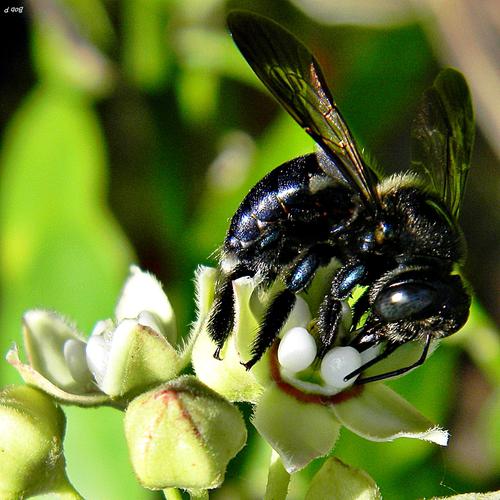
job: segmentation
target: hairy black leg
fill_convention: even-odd
[[[258,361],[276,338],[287,319],[295,304],[296,298],[295,294],[299,292],[308,286],[312,280],[319,266],[326,261],[325,250],[323,247],[312,249],[304,255],[299,256],[293,266],[291,271],[287,276],[285,280],[286,288],[275,296],[267,310],[262,321],[254,343],[252,347],[252,358],[244,365],[248,370]]]
[[[318,317],[318,322],[320,347],[318,355],[320,359],[324,356],[334,342],[337,335],[341,317],[342,304],[340,300],[334,299],[330,293],[323,300],[320,306]]]
[[[320,335],[320,341],[321,345],[319,353],[319,357],[323,357],[334,343],[337,336],[341,317],[342,303],[341,301],[347,299],[353,289],[365,279],[367,272],[366,267],[359,262],[351,262],[341,267],[334,276],[330,290],[324,298],[320,306],[318,317],[318,324]]]
[[[369,377],[362,378],[355,381],[355,384],[365,384],[365,383],[378,381],[403,374],[423,364],[427,357],[432,337],[429,333],[426,338],[426,342],[422,351],[421,355],[418,360],[411,364],[411,365],[387,372]],[[385,349],[381,354],[363,365],[346,376],[344,380],[349,380],[371,366],[372,366],[381,360],[386,358],[390,354],[396,350],[400,346],[404,344],[399,343],[397,344],[392,344]]]
[[[220,352],[233,329],[234,325],[234,297],[232,281],[243,276],[254,275],[249,270],[242,266],[238,266],[228,274],[222,276],[216,287],[215,295],[207,325],[208,333],[210,337],[216,344],[216,349],[214,353],[215,358],[220,359]]]
[[[276,338],[280,330],[286,321],[296,301],[296,297],[294,293],[288,289],[284,289],[274,297],[270,305],[266,311],[251,351],[252,355],[251,359],[247,363],[242,363],[248,371],[261,357],[264,353],[271,345]]]

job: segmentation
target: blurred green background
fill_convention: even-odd
[[[334,453],[349,464],[363,468],[377,481],[385,498],[403,499],[500,488],[500,346],[492,324],[500,320],[498,291],[500,252],[499,169],[499,85],[494,48],[494,1],[455,0],[445,12],[440,2],[401,0],[295,0],[291,1],[153,0],[38,0],[31,3],[12,0],[11,6],[24,6],[22,14],[2,7],[0,29],[2,40],[0,99],[1,152],[0,161],[0,352],[5,353],[13,341],[19,341],[22,312],[33,307],[54,308],[76,321],[82,332],[89,333],[96,320],[111,316],[116,299],[131,262],[153,272],[162,280],[176,311],[179,329],[186,333],[193,318],[193,271],[198,264],[216,264],[213,255],[241,198],[255,182],[279,163],[312,150],[312,141],[270,98],[234,47],[225,26],[225,14],[233,8],[244,8],[268,15],[298,35],[319,58],[343,113],[362,146],[389,172],[409,167],[409,128],[419,97],[443,65],[460,67],[473,89],[479,129],[461,221],[470,247],[465,273],[479,298],[466,329],[448,340],[424,366],[393,385],[427,416],[452,431],[451,445],[445,449],[408,440],[382,444],[365,442],[345,430]],[[120,413],[110,409],[88,410],[69,408],[66,448],[69,477],[86,499],[152,498],[156,495],[138,487],[127,459]],[[250,499],[263,497],[269,450],[253,438],[243,454],[233,461],[225,486],[213,498]],[[320,465],[315,463],[293,478],[290,498],[301,498],[306,481]],[[20,382],[14,371],[5,363],[0,366],[1,385]]]

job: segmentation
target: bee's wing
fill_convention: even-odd
[[[416,170],[424,173],[437,193],[440,195],[454,217],[458,217],[468,174],[475,131],[471,98],[467,84],[462,74],[454,69],[446,68],[436,78],[432,87],[425,92],[412,127],[412,165]]]
[[[289,32],[274,22],[264,17],[247,12],[235,11],[228,15],[228,25],[237,46],[256,74],[292,117],[306,130],[328,155],[333,155],[334,162],[325,162],[330,168],[339,169],[342,176],[360,195],[364,203],[369,207],[379,203],[375,185],[377,178],[376,173],[364,163],[351,134],[334,101],[327,86],[319,64],[309,50]],[[324,172],[338,178],[339,172],[329,172],[327,168]]]

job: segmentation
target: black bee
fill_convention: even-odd
[[[342,302],[359,286],[366,287],[354,307],[351,345],[362,351],[374,345],[383,345],[380,355],[345,377],[349,380],[409,341],[422,341],[423,351],[417,362],[394,371],[360,379],[355,383],[367,383],[403,373],[425,362],[431,341],[450,335],[462,327],[468,316],[471,298],[458,272],[465,256],[465,242],[457,222],[468,171],[474,135],[474,123],[470,95],[464,77],[454,69],[444,69],[424,96],[412,128],[413,151],[412,164],[417,171],[384,178],[363,158],[329,90],[317,61],[307,48],[290,33],[269,19],[248,12],[232,12],[228,18],[228,25],[236,44],[256,74],[288,112],[319,145],[319,151],[289,161],[276,168],[255,185],[244,199],[233,217],[222,248],[220,265],[221,273],[208,323],[209,333],[217,347],[214,357],[218,356],[233,328],[234,304],[232,281],[242,276],[259,276],[265,287],[277,279],[284,281],[284,289],[275,295],[265,313],[252,348],[252,358],[243,366],[252,367],[273,342],[294,306],[297,294],[307,289],[319,268],[336,258],[340,264],[322,301],[316,318],[321,356],[337,341]]]

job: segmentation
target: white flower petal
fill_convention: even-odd
[[[365,350],[360,353],[361,354],[362,364],[364,364],[370,361],[379,355],[381,351],[381,347],[380,344],[376,344],[372,346]]]
[[[92,335],[88,341],[86,349],[86,358],[89,369],[93,375],[98,386],[101,387],[107,369],[111,344],[111,340],[104,337],[104,335]]]
[[[69,339],[64,343],[63,352],[69,369],[75,381],[83,383],[89,383],[92,379],[92,375],[87,364],[86,357],[86,350],[87,344],[82,341],[74,339]]]
[[[268,363],[258,363],[252,370],[248,371],[241,365],[241,361],[249,359],[251,342],[258,326],[258,322],[250,306],[250,299],[256,286],[256,280],[248,277],[242,277],[232,282],[235,295],[235,310],[236,322],[233,332],[221,352],[222,360],[218,360],[213,357],[216,347],[214,342],[210,339],[206,327],[206,318],[200,317],[204,321],[200,326],[201,330],[195,341],[192,354],[192,362],[197,376],[200,380],[211,388],[231,401],[248,401],[255,402],[262,392],[262,386],[258,381],[256,373],[260,367],[267,374],[262,376],[267,382]],[[198,292],[199,310],[208,312],[210,305],[207,300],[208,296],[212,297],[215,276],[200,272],[197,279],[210,278],[212,287],[205,286],[201,281],[196,282],[206,296]]]
[[[387,386],[377,383],[363,385],[363,391],[357,396],[340,403],[334,404],[331,407],[338,420],[347,428],[366,439],[374,441],[390,441],[402,437],[414,438],[433,442],[444,447],[448,440],[448,432],[437,427],[420,413],[409,403]]]
[[[138,315],[137,320],[140,325],[146,326],[159,333],[163,335],[164,334],[162,325],[160,320],[155,314],[148,311],[143,311]]]
[[[284,466],[289,473],[295,472],[305,467],[314,459],[325,455],[331,450],[339,435],[340,425],[331,413],[325,406],[297,401],[294,397],[286,394],[272,383],[266,390],[256,408],[252,421],[257,430],[280,456]]]
[[[64,343],[71,339],[78,341],[83,340],[83,336],[78,332],[76,328],[57,313],[45,310],[30,310],[23,315],[23,333],[25,349],[31,366],[49,380],[62,389],[72,392],[84,392],[87,388],[83,387],[81,383],[75,380],[67,364],[64,354]]]
[[[117,322],[126,319],[137,318],[141,312],[146,311],[155,314],[161,322],[170,342],[175,343],[176,337],[175,316],[171,305],[160,283],[152,274],[144,272],[136,266],[131,266],[130,275],[126,282],[115,311]]]
[[[286,322],[281,331],[286,332],[292,328],[300,326],[306,328],[311,320],[312,316],[309,307],[307,303],[304,299],[297,295],[295,304]]]

